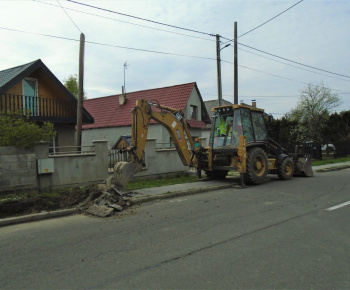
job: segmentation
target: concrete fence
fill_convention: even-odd
[[[107,141],[93,141],[94,152],[75,154],[62,154],[55,156],[49,156],[49,144],[40,144],[31,149],[26,149],[11,147],[0,147],[0,191],[19,190],[23,189],[48,190],[61,187],[86,184],[105,180],[108,176],[108,170]]]
[[[108,154],[107,141],[93,141],[93,150],[87,153],[50,155],[48,144],[40,144],[31,149],[26,149],[11,147],[0,147],[0,191],[19,190],[23,189],[50,190],[61,187],[80,185],[102,181],[106,179],[111,172],[108,174]],[[183,165],[179,157],[175,148],[163,149],[156,149],[156,139],[149,139],[146,144],[145,155],[145,168],[134,177],[143,178],[154,178],[159,176],[179,173],[188,171],[190,169]]]
[[[18,148],[12,147],[0,147],[0,191],[14,189],[18,189],[37,188],[37,180],[36,159],[35,148],[27,149]]]
[[[141,172],[136,174],[134,178],[152,178],[157,177],[161,175],[170,175],[189,171],[189,167],[183,165],[179,156],[175,148],[156,149],[156,139],[147,139],[145,153],[145,163],[146,165]]]

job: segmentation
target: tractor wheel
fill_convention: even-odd
[[[258,147],[254,147],[256,148],[253,148],[248,151],[246,169],[246,173],[244,174],[245,182],[248,184],[253,184],[257,185],[263,183],[263,182],[265,178],[268,173],[268,161],[267,156],[265,152],[262,148]]]
[[[218,179],[225,179],[228,173],[228,171],[224,170],[217,170],[213,171],[207,171],[205,172],[208,178],[213,180]]]
[[[294,173],[294,164],[291,158],[290,157],[286,157],[278,166],[277,173],[280,179],[285,180],[290,180],[292,177]]]

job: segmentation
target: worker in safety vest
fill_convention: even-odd
[[[220,136],[231,136],[232,134],[233,125],[232,123],[232,119],[228,120],[226,124],[225,119],[222,119],[220,122]]]
[[[220,136],[226,136],[227,131],[225,119],[223,119],[225,118],[221,119],[220,124],[219,131],[220,129]]]

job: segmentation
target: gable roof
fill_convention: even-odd
[[[210,117],[214,115],[214,112],[211,111],[212,108],[217,107],[219,106],[219,102],[218,99],[214,99],[216,100],[209,100],[204,102],[206,108],[208,113],[210,116]],[[232,105],[232,103],[226,100],[222,99],[222,105]]]
[[[94,124],[84,125],[82,129],[87,129],[111,127],[130,126],[132,122],[132,116],[131,112],[136,104],[136,100],[143,98],[149,101],[158,101],[161,105],[184,110],[191,94],[194,89],[197,91],[202,104],[202,120],[200,125],[206,127],[205,123],[210,123],[210,119],[199,91],[196,82],[154,89],[145,90],[127,93],[126,94],[127,101],[122,105],[119,104],[119,95],[115,95],[92,99],[84,100],[84,106],[91,114],[95,120]],[[196,122],[192,124],[198,128],[198,124]]]
[[[32,62],[22,65],[4,70],[0,71],[0,94],[5,93],[12,87],[18,83],[38,69],[42,69],[58,86],[68,96],[69,100],[73,102],[76,107],[77,105],[77,100],[67,89],[57,78],[47,67],[47,66],[39,59]],[[93,123],[94,121],[93,117],[89,113],[84,107],[83,110],[83,123]]]
[[[0,72],[0,93],[4,92],[5,91],[11,87],[12,85],[16,84],[15,80],[17,79],[17,76],[21,75],[25,71],[33,65],[36,61],[33,61],[33,62],[19,66],[1,71]]]

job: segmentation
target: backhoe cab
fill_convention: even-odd
[[[210,137],[209,146],[203,147],[200,137],[193,140],[188,129],[186,120],[182,111],[155,103],[150,103],[144,99],[139,99],[132,113],[133,117],[132,126],[132,137],[131,146],[127,148],[131,162],[120,162],[116,164],[114,176],[117,185],[124,186],[133,175],[142,169],[141,165],[146,142],[149,123],[152,119],[163,125],[169,133],[176,148],[180,158],[185,166],[195,167],[199,176],[203,170],[210,179],[216,179],[225,178],[230,170],[234,170],[240,173],[242,183],[255,184],[262,184],[268,173],[277,174],[282,179],[286,180],[291,179],[293,175],[302,176],[313,176],[310,158],[304,154],[302,148],[297,146],[294,153],[290,154],[268,136],[264,115],[264,110],[257,108],[254,103],[250,106],[245,104],[221,106],[212,109],[214,113],[212,130]],[[187,138],[188,143],[184,142]]]

